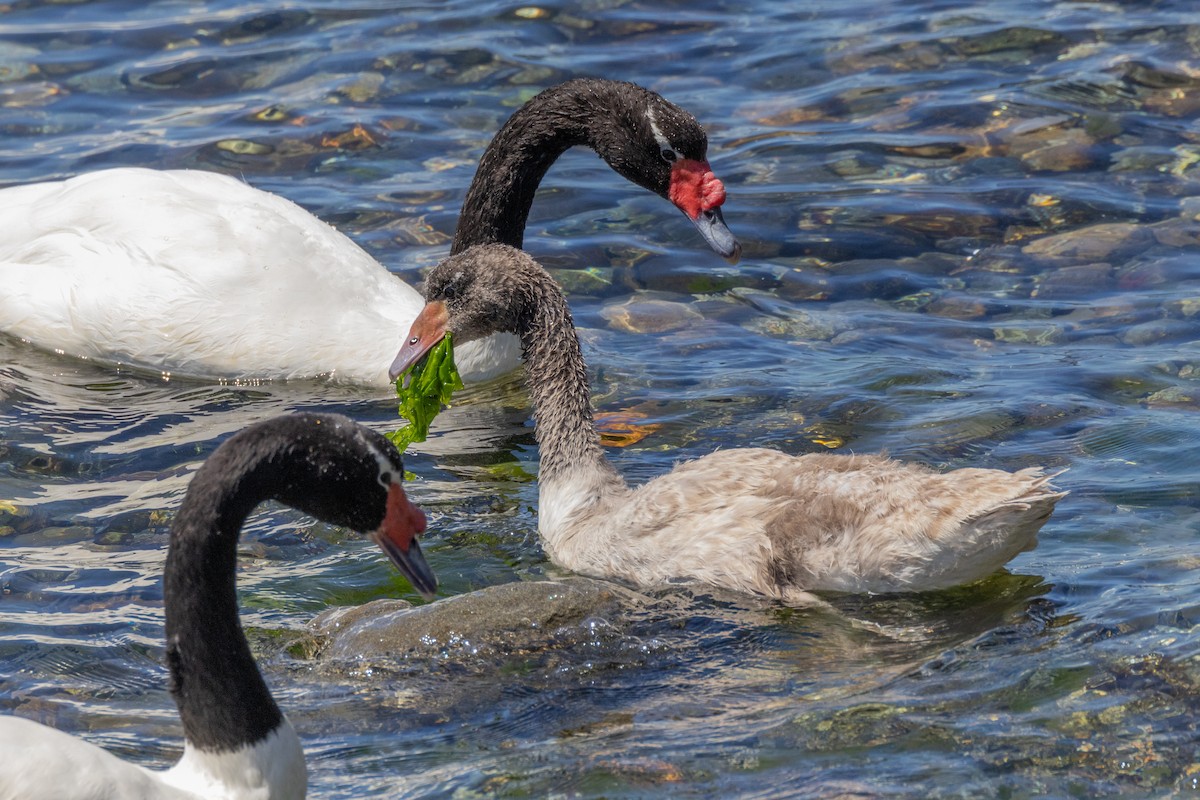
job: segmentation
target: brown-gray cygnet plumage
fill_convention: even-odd
[[[1036,536],[1062,495],[1041,470],[960,469],[945,473],[880,455],[788,454],[762,448],[719,451],[682,465],[640,486],[630,488],[605,458],[592,417],[586,367],[567,303],[555,281],[527,253],[502,245],[480,245],[444,260],[427,277],[427,301],[393,367],[393,375],[422,356],[450,330],[458,343],[504,330],[520,336],[541,454],[539,530],[549,557],[559,565],[586,575],[619,579],[642,587],[686,579],[793,602],[808,602],[807,590],[890,592],[940,589],[985,577],[1036,542]]]

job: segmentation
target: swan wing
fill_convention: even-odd
[[[990,469],[964,469],[943,473],[877,455],[857,456],[813,454],[796,457],[763,448],[721,451],[684,464],[630,492],[611,496],[603,507],[581,507],[559,535],[545,536],[552,559],[582,573],[620,578],[642,585],[688,579],[784,599],[807,598],[806,591],[891,592],[939,589],[976,580],[994,572],[1020,552],[1034,546],[1038,532],[1062,495],[1039,468],[1012,473]]]
[[[775,572],[780,583],[794,582],[808,589],[885,592],[941,589],[985,577],[1036,543],[1036,535],[1063,494],[1054,489],[1041,469],[1027,469],[1013,473],[992,469],[962,469],[939,473],[917,464],[898,462],[883,456],[849,456],[814,454],[796,458],[788,471],[781,473],[775,491],[790,499],[774,508],[765,528],[773,544]]]
[[[130,168],[95,172],[65,181],[14,187],[0,191],[0,329],[43,348],[67,354],[209,377],[283,378],[332,373],[352,381],[380,382],[404,332],[423,304],[420,294],[393,276],[351,240],[291,202],[223,175],[199,171],[160,171]]]
[[[0,797],[24,800],[74,800],[80,798],[91,800],[198,800],[200,796],[166,785],[160,776],[142,767],[123,761],[112,754],[83,740],[23,718],[0,716],[0,750],[5,756],[0,762]]]

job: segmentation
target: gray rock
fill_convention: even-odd
[[[1086,299],[1100,293],[1112,291],[1116,285],[1112,265],[1105,263],[1091,263],[1064,267],[1053,270],[1046,275],[1033,293],[1034,297],[1043,299],[1072,300]]]
[[[952,319],[966,320],[981,319],[987,315],[987,309],[985,304],[977,298],[969,295],[947,293],[933,299],[923,307],[925,312],[932,315]]]
[[[1171,386],[1152,393],[1145,400],[1146,405],[1153,408],[1186,408],[1195,409],[1197,405],[1197,392],[1176,386]]]
[[[1082,263],[1103,261],[1110,262],[1121,260],[1121,256],[1146,246],[1151,239],[1149,229],[1133,223],[1102,223],[1045,237],[1025,245],[1022,249],[1026,255],[1045,258],[1064,259]]]
[[[1011,144],[1011,153],[1032,170],[1062,172],[1088,170],[1096,161],[1096,142],[1081,128],[1048,128],[1018,136]]]
[[[361,606],[327,611],[315,618],[309,627],[328,642],[321,652],[322,659],[347,660],[382,657],[397,658],[412,654],[461,654],[470,656],[505,655],[555,646],[565,646],[594,638],[593,623],[609,624],[632,610],[652,602],[644,596],[613,583],[575,576],[559,580],[521,581],[498,585],[417,607],[396,599],[377,600]]]
[[[686,303],[637,296],[633,296],[622,302],[604,306],[599,313],[614,329],[632,333],[661,333],[691,326],[704,318]]]
[[[997,326],[993,328],[993,335],[996,340],[1009,343],[1027,345],[1050,346],[1061,343],[1065,335],[1061,327],[1052,323],[1029,323]]]
[[[1200,315],[1200,297],[1191,296],[1170,300],[1164,303],[1164,307],[1168,314],[1175,317],[1180,317],[1191,319]]]
[[[1161,319],[1144,322],[1133,326],[1120,333],[1117,337],[1124,343],[1131,346],[1145,346],[1166,340],[1175,340],[1187,338],[1195,334],[1194,326],[1179,320],[1167,319]]]
[[[1195,220],[1181,219],[1174,219],[1151,226],[1151,230],[1157,242],[1163,246],[1175,248],[1187,248],[1200,246],[1200,223]]]

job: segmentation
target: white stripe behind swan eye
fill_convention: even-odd
[[[376,461],[379,469],[377,480],[384,489],[390,489],[391,484],[400,483],[403,479],[403,473],[396,468],[384,452],[379,451],[373,443],[369,441],[360,433],[355,432],[359,440]]]
[[[669,151],[674,152],[677,160],[683,158],[675,149],[667,138],[661,131],[657,124],[656,118],[652,108],[646,108],[646,116],[655,139],[661,151]]]

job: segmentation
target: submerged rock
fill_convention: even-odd
[[[1179,320],[1169,319],[1160,319],[1145,322],[1134,325],[1121,332],[1118,336],[1119,340],[1125,344],[1132,346],[1145,346],[1167,340],[1181,340],[1193,337],[1195,333],[1194,326]]]
[[[610,268],[587,267],[580,269],[559,269],[549,270],[566,293],[571,296],[582,295],[602,295],[611,291],[614,283],[614,270]]]
[[[1049,236],[1031,242],[1022,248],[1024,254],[1037,257],[1070,260],[1078,262],[1111,262],[1147,245],[1151,239],[1150,232],[1143,226],[1132,223],[1103,223]]]
[[[729,293],[762,313],[746,323],[748,328],[764,335],[807,341],[828,341],[838,334],[853,329],[860,323],[851,315],[843,314],[824,306],[801,307],[780,298],[773,293],[741,288]]]
[[[1016,60],[1029,58],[1030,54],[1050,50],[1055,51],[1061,49],[1066,43],[1066,38],[1056,31],[1021,25],[1015,25],[959,38],[950,42],[960,55],[973,58],[988,60]]]
[[[1065,333],[1061,326],[1051,323],[1018,323],[1020,324],[1001,325],[994,327],[992,331],[994,338],[998,341],[1014,344],[1046,346],[1056,345],[1062,342],[1065,337]]]
[[[977,298],[969,295],[946,293],[931,300],[923,306],[925,313],[944,318],[963,320],[983,319],[988,313],[986,305]]]
[[[1084,171],[1093,166],[1096,159],[1096,142],[1081,128],[1057,125],[1048,126],[1018,131],[1010,144],[1010,154],[1016,157],[1030,169],[1038,171],[1069,172]]]
[[[1068,300],[1081,300],[1103,293],[1112,291],[1116,286],[1112,265],[1105,263],[1090,263],[1064,267],[1048,272],[1032,295],[1041,299]]]
[[[815,260],[801,259],[779,275],[779,285],[775,292],[781,298],[788,300],[817,301],[829,299],[834,289],[835,277],[823,264]]]
[[[835,297],[840,300],[859,299],[863,298],[892,300],[912,294],[926,288],[927,283],[914,267],[927,271],[926,267],[913,259],[896,260],[888,259],[852,259],[835,264],[830,268],[835,280],[836,292]]]
[[[1178,386],[1171,386],[1154,392],[1147,397],[1144,402],[1149,408],[1175,408],[1196,409],[1198,393]]]
[[[346,660],[381,657],[398,658],[410,654],[506,655],[553,646],[567,646],[596,638],[593,624],[614,625],[627,611],[647,605],[649,598],[615,584],[582,577],[571,577],[560,580],[522,581],[498,585],[415,608],[403,600],[382,599],[360,606],[326,611],[313,620],[309,628],[328,640],[320,655],[323,659]]]
[[[637,296],[633,296],[622,302],[604,306],[599,313],[614,329],[631,333],[661,333],[688,327],[704,318],[687,303]]]
[[[1177,299],[1170,300],[1164,303],[1164,308],[1170,316],[1191,319],[1200,315],[1200,297],[1194,296],[1190,296]]]
[[[1193,219],[1173,219],[1151,226],[1152,233],[1156,241],[1161,245],[1173,248],[1187,248],[1200,246],[1200,222]]]

